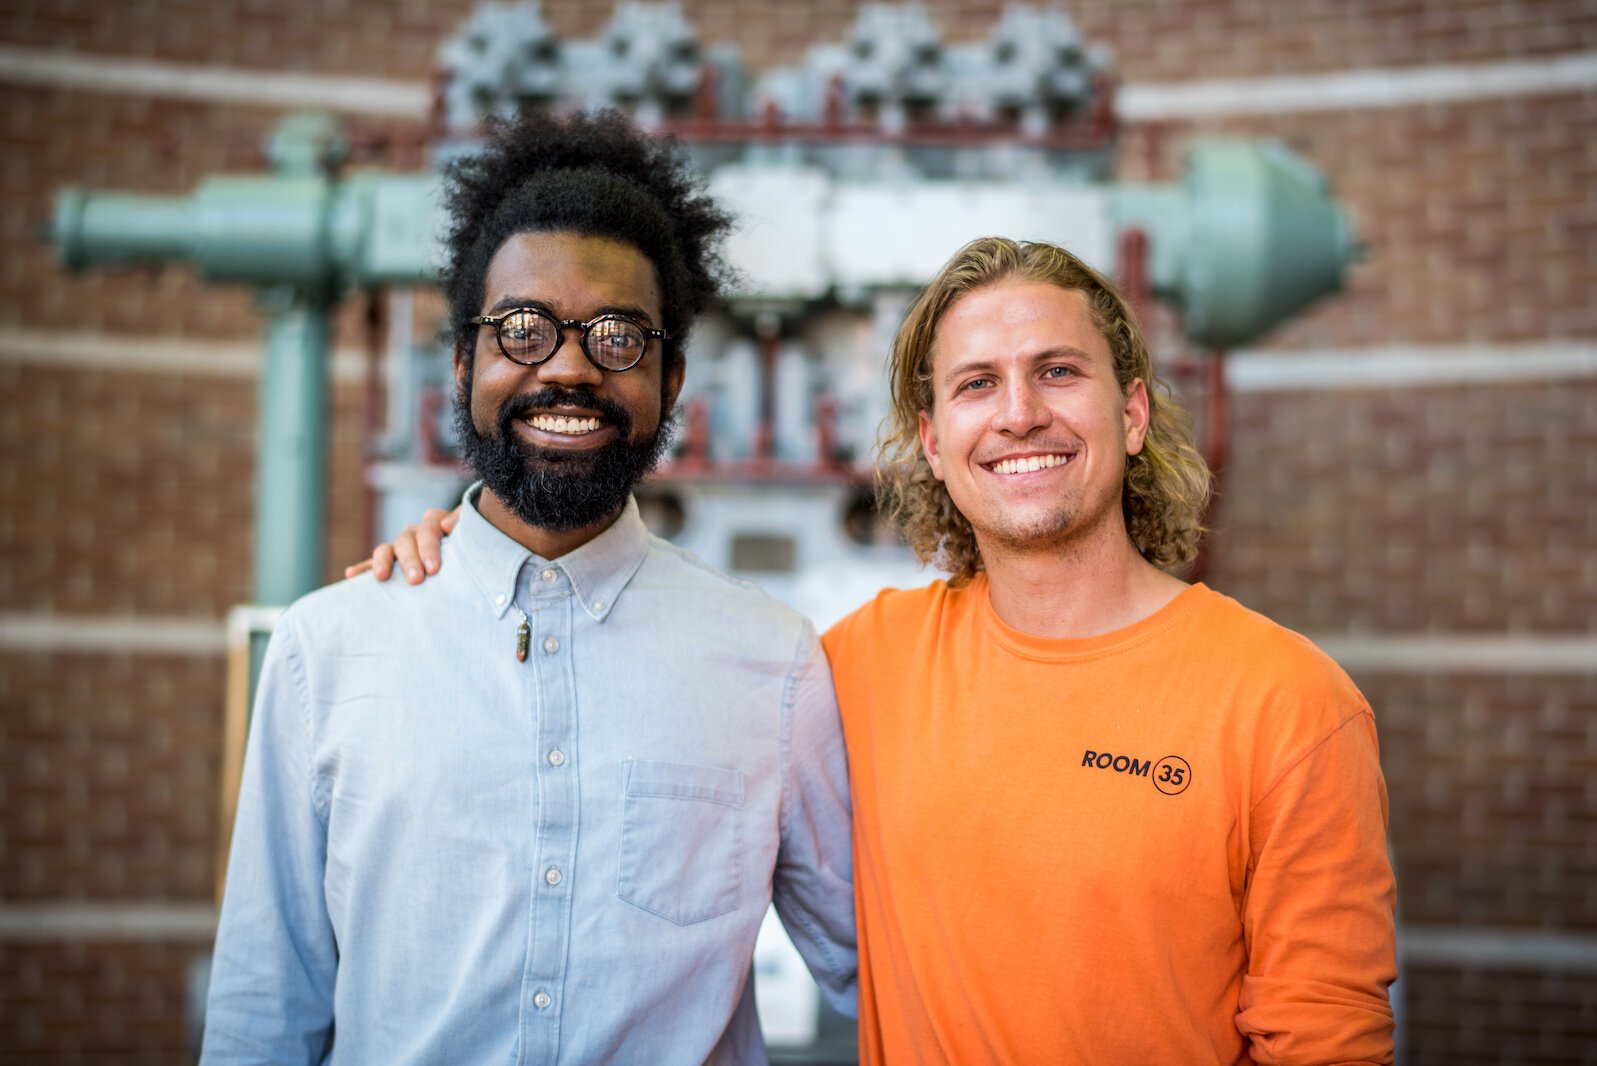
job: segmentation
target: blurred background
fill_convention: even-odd
[[[873,512],[869,463],[890,333],[919,285],[961,240],[990,231],[1062,241],[1120,279],[1144,308],[1164,373],[1193,410],[1220,489],[1198,578],[1318,641],[1356,678],[1378,714],[1400,891],[1402,1051],[1407,1063],[1597,1063],[1597,304],[1597,6],[1587,0],[1078,0],[1063,6],[686,3],[475,6],[470,0],[10,1],[0,18],[0,796],[0,1060],[22,1063],[173,1063],[192,1059],[193,1003],[210,942],[230,774],[237,760],[239,651],[273,606],[338,573],[426,506],[457,496],[436,295],[426,290],[434,168],[471,146],[482,113],[519,107],[620,105],[681,139],[743,224],[730,252],[745,280],[695,336],[677,454],[642,495],[651,525],[829,623],[882,585],[926,581]],[[762,1013],[789,1061],[822,1061],[835,1034],[776,945],[761,956]]]

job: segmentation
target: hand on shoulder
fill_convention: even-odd
[[[459,524],[460,508],[446,512],[439,508],[427,509],[417,524],[407,526],[395,539],[394,544],[382,543],[375,547],[370,558],[345,568],[344,577],[351,578],[369,571],[379,580],[388,580],[396,563],[410,585],[420,585],[428,575],[436,575],[441,565],[441,541]]]

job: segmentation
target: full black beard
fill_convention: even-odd
[[[663,412],[656,431],[648,440],[632,440],[632,421],[626,409],[582,386],[572,389],[550,387],[513,397],[500,408],[495,435],[479,433],[471,416],[470,384],[456,397],[455,426],[463,457],[481,479],[487,489],[528,525],[553,532],[568,532],[590,526],[619,512],[634,487],[656,466],[670,440],[676,414]],[[617,429],[615,438],[595,450],[577,454],[531,446],[511,432],[511,423],[538,408],[546,408],[567,404],[597,412]]]

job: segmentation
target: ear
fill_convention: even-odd
[[[1126,454],[1133,457],[1142,451],[1148,430],[1150,416],[1148,395],[1145,382],[1140,378],[1134,378],[1126,388],[1124,396],[1123,421],[1125,430]]]
[[[457,395],[462,395],[466,392],[467,378],[470,373],[471,361],[470,354],[463,345],[457,342],[454,346],[452,354],[453,370],[456,386]]]
[[[923,451],[935,477],[939,480],[943,480],[942,466],[934,422],[929,412],[922,410],[918,416],[919,435]]]
[[[664,385],[664,403],[662,409],[665,413],[674,409],[685,380],[685,367],[686,359],[685,354],[679,354],[666,374]]]

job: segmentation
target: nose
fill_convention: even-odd
[[[536,367],[539,383],[546,384],[576,385],[581,384],[596,387],[602,382],[604,374],[587,356],[582,346],[583,332],[581,326],[571,326],[562,330],[563,341],[552,355]]]
[[[1027,376],[1012,376],[1003,383],[998,405],[994,417],[994,429],[1019,437],[1023,437],[1046,424],[1049,417],[1049,409],[1033,382]]]

